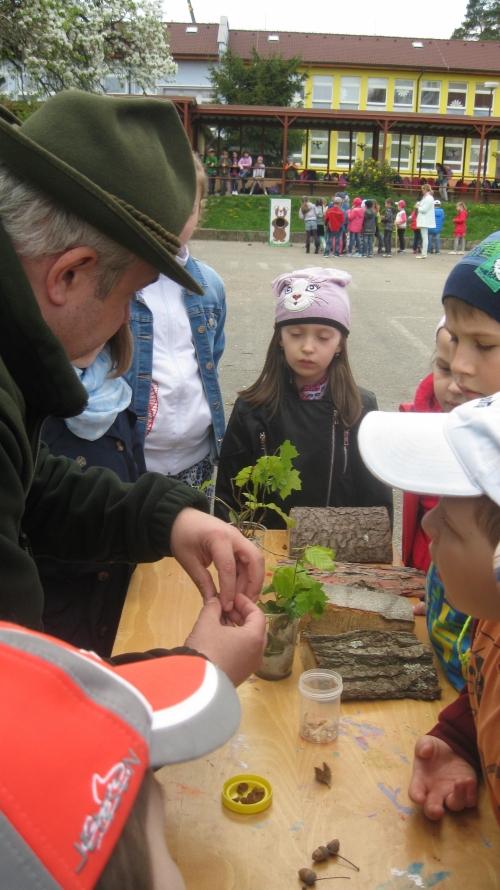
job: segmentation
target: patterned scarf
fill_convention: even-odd
[[[299,396],[300,400],[320,400],[323,398],[328,382],[329,375],[328,373],[315,383],[308,385],[307,383],[299,392]]]
[[[88,393],[88,403],[86,408],[79,416],[65,419],[66,424],[70,431],[80,438],[92,441],[99,439],[105,434],[115,421],[117,416],[130,405],[132,394],[131,388],[123,378],[111,378],[107,375],[112,371],[112,363],[109,349],[107,345],[98,355],[92,364],[86,369],[73,368]]]

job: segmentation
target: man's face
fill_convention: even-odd
[[[126,271],[113,289],[104,300],[95,297],[95,279],[90,277],[86,288],[82,287],[82,291],[78,299],[68,304],[67,316],[61,318],[56,330],[50,325],[65,348],[69,358],[72,360],[92,351],[102,343],[106,343],[122,324],[128,321],[130,314],[130,304],[135,292],[139,291],[158,278],[158,272],[145,261],[139,259]]]
[[[479,498],[442,497],[437,506],[426,514],[422,521],[422,528],[431,538],[429,551],[446,591],[446,596],[452,606],[462,612],[475,618],[495,621],[500,619],[500,596],[495,581],[493,569],[493,557],[494,549],[485,534],[479,527],[475,515]]]
[[[450,366],[453,375],[464,396],[466,401],[494,394],[500,390],[500,324],[490,316],[478,309],[470,316],[450,312],[445,301],[446,327],[451,336],[450,349]]]

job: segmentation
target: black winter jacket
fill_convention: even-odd
[[[273,494],[272,500],[288,514],[293,506],[308,506],[315,507],[386,506],[392,525],[393,515],[392,490],[373,476],[363,462],[358,449],[357,435],[361,420],[370,410],[378,410],[374,394],[359,387],[363,408],[361,417],[352,428],[346,429],[338,419],[336,410],[330,398],[326,397],[317,401],[301,401],[296,387],[291,380],[286,383],[280,406],[272,418],[266,405],[253,409],[239,397],[236,402],[222,444],[215,495],[234,509],[238,509],[232,494],[231,480],[244,467],[252,464],[265,453],[273,454],[286,439],[290,440],[299,453],[293,464],[301,473],[302,489],[294,492],[283,501]],[[285,528],[284,521],[272,510],[266,513],[264,523],[269,528]],[[228,522],[228,510],[216,499],[215,514]]]

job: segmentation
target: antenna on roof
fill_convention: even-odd
[[[191,0],[187,0],[188,6],[189,11],[192,23],[195,24],[196,24],[195,16],[194,13],[192,5],[190,1]]]

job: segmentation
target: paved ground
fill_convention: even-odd
[[[304,247],[297,245],[282,248],[253,243],[195,241],[192,246],[194,255],[212,265],[225,281],[227,296],[226,349],[219,369],[227,419],[238,390],[253,382],[262,368],[273,325],[275,300],[269,283],[282,272],[313,266],[337,267],[348,271],[354,277],[349,289],[352,313],[351,334],[349,338],[349,354],[356,381],[376,394],[380,410],[397,410],[401,401],[411,401],[418,382],[429,372],[434,345],[434,332],[441,315],[441,293],[446,277],[458,258],[444,253],[418,262],[410,251],[400,256],[394,254],[390,260],[375,256],[370,263],[363,259],[329,258],[305,254]]]

